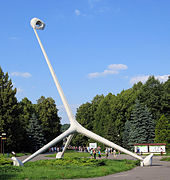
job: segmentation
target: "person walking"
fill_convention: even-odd
[[[101,152],[99,148],[98,153],[98,158],[101,159]]]
[[[113,156],[116,157],[116,150],[114,148],[113,152]]]
[[[106,148],[105,150],[106,160],[108,157],[108,148]]]
[[[96,158],[96,151],[97,150],[93,149],[93,154],[95,160]]]
[[[93,149],[92,147],[90,151],[91,159],[93,158]]]

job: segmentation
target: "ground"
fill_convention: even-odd
[[[137,167],[129,171],[124,172],[106,176],[105,177],[91,178],[81,178],[81,180],[104,180],[102,179],[109,180],[114,180],[112,179],[119,180],[169,180],[170,178],[170,162],[162,161],[159,160],[163,157],[159,156],[154,156],[153,159],[153,165],[148,167]],[[128,155],[121,154],[116,157],[113,157],[113,155],[109,155],[108,159],[114,159],[112,158],[119,159],[135,159]],[[45,157],[45,155],[43,154],[34,158],[32,161],[35,161],[41,159],[54,159],[51,157]],[[19,157],[20,160],[22,160],[29,156],[22,156],[24,157]]]

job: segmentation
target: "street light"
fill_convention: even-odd
[[[1,151],[3,154],[4,156],[4,142],[6,139],[6,133],[3,132],[1,138]]]
[[[1,154],[2,152],[2,136],[0,134],[0,141],[1,139],[0,145],[1,143],[0,152]]]

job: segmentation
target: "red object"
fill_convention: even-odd
[[[155,146],[166,145],[166,143],[142,143],[144,144],[140,143],[138,144],[134,144],[134,146],[147,145],[153,146],[151,145]]]

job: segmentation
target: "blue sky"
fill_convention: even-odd
[[[124,89],[132,87],[134,83],[140,81],[145,82],[149,75],[153,75],[162,81],[166,81],[170,71],[170,1],[152,0],[47,0],[14,0],[0,0],[0,20],[1,24],[0,35],[0,65],[4,72],[8,72],[14,85],[18,89],[17,96],[19,101],[26,97],[34,103],[42,96],[51,97],[55,100],[56,104],[59,109],[59,115],[62,116],[62,123],[69,123],[61,101],[39,46],[33,30],[30,25],[30,21],[33,17],[37,17],[43,20],[46,24],[44,31],[38,31],[38,33],[58,78],[68,101],[75,115],[77,106],[92,100],[94,96],[102,94],[106,95],[110,92],[114,94],[120,93]]]

